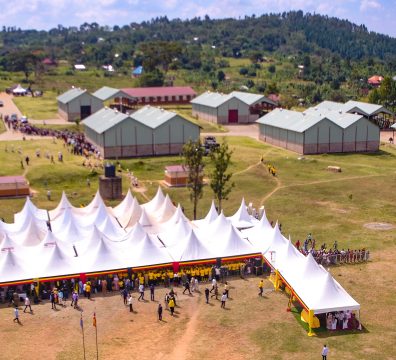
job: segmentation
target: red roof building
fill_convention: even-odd
[[[184,104],[188,104],[192,99],[196,97],[196,92],[190,87],[148,87],[144,88],[125,88],[120,90],[132,97],[137,99],[137,105],[144,105],[151,104],[149,105]],[[130,106],[136,105],[136,103],[131,103]]]
[[[372,86],[376,87],[380,86],[381,82],[385,79],[381,76],[375,75],[371,77],[368,80],[368,84],[372,85]]]

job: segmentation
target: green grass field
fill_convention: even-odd
[[[260,359],[312,359],[319,358],[321,346],[326,343],[330,346],[332,358],[345,359],[392,359],[394,355],[394,342],[395,326],[391,316],[396,310],[396,301],[394,295],[394,264],[396,239],[394,230],[373,230],[363,226],[368,223],[378,222],[396,225],[396,193],[392,190],[396,180],[396,147],[383,145],[380,152],[373,154],[355,154],[306,156],[302,161],[297,154],[261,143],[249,138],[229,137],[228,141],[234,152],[231,169],[234,174],[235,187],[228,200],[224,202],[225,215],[232,215],[239,206],[242,197],[257,208],[264,203],[268,219],[275,221],[280,220],[285,236],[290,235],[293,242],[305,239],[307,233],[312,232],[318,246],[324,242],[331,246],[336,239],[340,248],[369,248],[373,260],[366,264],[338,266],[330,269],[333,275],[361,305],[361,315],[365,330],[361,333],[319,333],[316,338],[309,338],[300,322],[291,314],[286,312],[287,297],[281,293],[275,295],[264,308],[247,298],[242,287],[235,296],[241,299],[237,306],[218,317],[204,309],[200,314],[194,336],[198,344],[192,353],[194,359],[210,356],[207,346],[219,347],[220,343],[210,333],[207,324],[218,334],[226,333],[230,348],[234,351],[230,359],[244,359],[250,352]],[[54,144],[49,140],[43,141],[8,142],[6,152],[4,142],[0,146],[0,175],[26,174],[34,191],[33,201],[37,206],[50,209],[56,206],[64,189],[72,202],[76,206],[88,204],[97,189],[97,175],[81,165],[83,158],[68,154],[61,143]],[[145,195],[149,198],[154,195],[159,182],[164,176],[164,165],[181,163],[180,157],[165,157],[122,160],[123,174],[129,168],[138,178],[141,186],[147,188]],[[0,203],[0,216],[11,222],[14,214],[22,208],[25,199],[2,199]],[[179,202],[184,206],[187,216],[191,217],[192,209],[187,189],[164,189],[175,202]],[[51,164],[46,158],[35,159],[34,152],[38,147],[43,155],[47,151],[56,154],[59,150],[64,153],[64,163]],[[206,186],[198,210],[199,217],[206,216],[212,197],[210,187]],[[277,177],[270,176],[265,165],[260,163],[261,156],[277,168]],[[31,163],[28,169],[22,169],[19,162],[26,154],[30,155]],[[342,173],[335,173],[325,170],[330,164],[342,167]],[[51,189],[53,201],[46,201],[46,188]],[[146,201],[142,193],[134,193],[141,203]],[[91,188],[86,187],[87,177],[91,178]],[[122,189],[126,192],[128,185],[125,178]],[[20,146],[22,154],[16,152]],[[206,346],[199,346],[203,341]]]
[[[52,91],[47,91],[49,92],[44,92],[43,96],[39,97],[33,97],[27,96],[15,97],[12,99],[24,116],[37,120],[53,119],[57,117],[57,110],[58,112],[56,97],[56,93]]]

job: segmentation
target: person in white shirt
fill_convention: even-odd
[[[31,314],[32,312],[32,310],[30,300],[28,297],[29,296],[26,296],[25,301],[25,307],[24,311],[25,313],[28,307],[29,307]]]
[[[221,297],[221,308],[225,308],[226,300],[227,300],[227,296],[226,292],[224,292]]]
[[[129,304],[130,312],[133,312],[132,297],[131,293],[129,293],[128,295],[127,302],[128,306]]]
[[[325,344],[322,350],[322,360],[327,360],[327,357],[329,349],[328,349],[326,345]]]
[[[140,295],[138,299],[138,301],[143,300],[144,302],[144,286],[145,285],[141,284],[139,286],[139,291]]]

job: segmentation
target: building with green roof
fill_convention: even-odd
[[[85,134],[86,138],[94,144],[105,158],[124,158],[144,156],[171,155],[181,154],[183,145],[190,139],[195,141],[199,139],[200,133],[200,127],[177,114],[163,109],[150,106],[146,106],[130,114],[126,113],[122,113],[117,110],[105,108],[87,118],[83,121]]]
[[[94,113],[103,108],[103,104],[102,100],[91,94],[86,90],[74,87],[57,97],[58,107],[58,112],[59,116],[67,121],[72,122],[78,120],[82,120]]]
[[[338,110],[326,110],[323,108],[310,108],[303,112],[292,111],[281,109],[276,109],[270,113],[260,118],[257,122],[259,125],[259,138],[263,141],[276,146],[282,147],[301,154],[339,153],[346,152],[373,152],[378,151],[380,142],[380,130],[378,126],[365,117],[359,114],[352,114]]]
[[[256,121],[262,114],[271,110],[277,106],[276,103],[262,95],[236,91],[234,91],[229,94],[224,94],[213,92],[206,92],[195,98],[191,101],[192,107],[192,114],[197,118],[219,124],[242,123],[250,123]]]

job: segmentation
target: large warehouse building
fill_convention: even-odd
[[[319,109],[311,108],[304,112],[291,111],[282,109],[277,109],[259,119],[257,122],[259,125],[259,139],[268,143],[294,151],[301,154],[337,153],[348,152],[371,152],[378,151],[380,142],[380,130],[377,125],[361,115],[355,114],[345,113],[341,111],[325,111],[322,113]]]
[[[91,94],[86,90],[78,88],[72,88],[61,95],[57,97],[58,105],[58,110],[59,116],[66,120],[66,121],[73,122],[77,120],[82,120],[94,113],[103,108],[103,104],[102,100]]]
[[[206,92],[197,97],[191,101],[192,107],[192,115],[200,119],[220,124],[245,123],[250,123],[256,121],[262,114],[271,110],[277,106],[276,103],[262,95],[234,91],[227,95],[218,93]]]
[[[318,111],[322,113],[326,111],[337,111],[346,113],[357,114],[361,115],[365,117],[378,125],[382,129],[387,129],[393,124],[394,120],[394,114],[390,111],[381,105],[361,102],[351,100],[345,103],[341,103],[330,101],[324,101],[312,108],[308,108],[306,112],[313,112]]]
[[[104,158],[122,158],[144,156],[177,154],[181,153],[183,145],[190,139],[195,141],[199,139],[200,133],[200,127],[175,113],[151,106],[146,106],[131,114],[125,114],[112,109],[106,108],[101,110],[84,120],[85,132],[87,139],[97,146],[98,150],[103,154]]]

